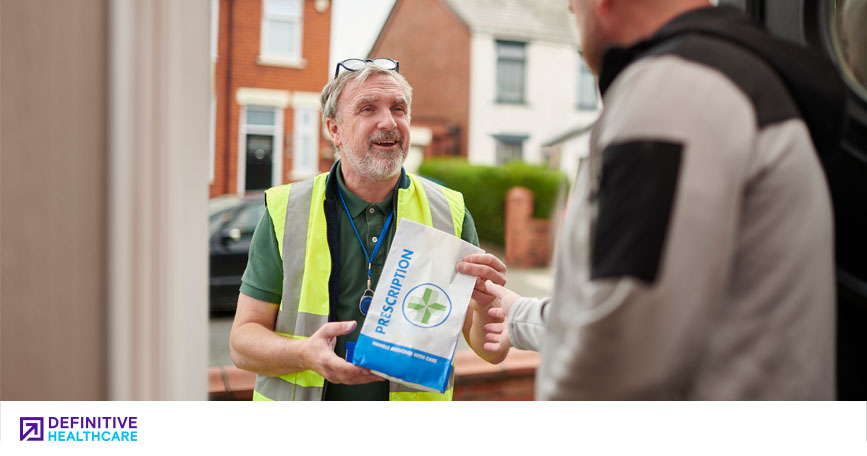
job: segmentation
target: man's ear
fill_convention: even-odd
[[[341,141],[338,125],[335,120],[330,118],[325,118],[326,128],[330,135],[332,139],[333,144],[338,147],[342,146],[342,139]]]
[[[598,17],[603,18],[607,18],[610,14],[613,7],[618,6],[613,4],[617,2],[614,0],[591,0],[591,6],[594,10]]]
[[[622,9],[627,6],[627,3],[634,0],[589,0],[592,13],[596,19],[597,27],[603,32],[609,30],[613,27],[612,20],[616,20]]]

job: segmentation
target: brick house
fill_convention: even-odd
[[[369,54],[373,57],[390,57],[401,61],[400,69],[414,87],[413,124],[432,127],[435,142],[450,138],[460,149],[440,153],[466,156],[470,162],[482,164],[501,164],[515,159],[535,163],[550,162],[542,147],[568,130],[592,123],[598,114],[599,104],[594,79],[581,58],[575,36],[571,29],[574,25],[565,0],[397,0]]]
[[[214,92],[211,97],[211,167],[210,196],[258,190],[314,175],[329,166],[330,143],[322,134],[318,97],[328,78],[331,14],[331,2],[327,0],[212,0],[212,35],[211,62]]]

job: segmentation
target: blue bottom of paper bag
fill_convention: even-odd
[[[421,351],[377,339],[361,334],[355,345],[352,363],[409,382],[445,392],[452,369],[450,360]]]

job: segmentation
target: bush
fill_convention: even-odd
[[[528,187],[534,194],[534,218],[547,219],[551,217],[559,192],[568,189],[568,181],[562,172],[520,162],[513,162],[500,167],[468,164],[464,159],[437,159],[423,162],[418,170],[419,174],[437,181],[446,186],[462,193],[467,207],[473,217],[480,239],[504,246],[505,193],[514,186]]]

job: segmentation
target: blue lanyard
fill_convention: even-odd
[[[383,240],[385,234],[390,225],[391,222],[394,215],[394,209],[388,217],[373,249],[372,254],[369,256],[367,252],[363,241],[360,236],[349,211],[339,186],[338,186],[337,190],[344,208],[351,224],[368,262],[368,267],[367,274],[368,278],[367,283],[367,289],[370,290],[371,270],[372,262],[378,252]]]

